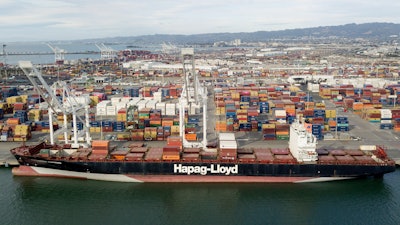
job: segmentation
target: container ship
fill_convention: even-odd
[[[212,147],[207,141],[207,123],[214,119],[207,117],[208,112],[207,89],[200,84],[194,71],[194,62],[193,49],[182,49],[184,85],[179,100],[179,135],[173,136],[168,136],[165,146],[159,147],[144,146],[144,142],[134,142],[125,148],[115,148],[111,146],[112,142],[105,140],[91,140],[88,127],[90,128],[88,106],[84,103],[79,103],[65,84],[60,84],[62,100],[54,94],[54,90],[46,84],[40,74],[30,62],[20,62],[21,68],[38,91],[45,90],[47,93],[38,93],[48,102],[49,124],[53,124],[52,115],[61,112],[64,118],[64,127],[54,132],[53,125],[49,127],[50,143],[44,142],[30,146],[25,145],[12,149],[11,152],[19,162],[21,166],[13,168],[13,174],[23,176],[42,176],[75,178],[127,182],[265,182],[320,182],[365,177],[380,177],[387,173],[395,171],[395,162],[387,156],[384,146],[363,145],[356,149],[317,149],[318,137],[313,133],[312,126],[299,116],[290,124],[288,139],[289,143],[287,148],[272,148],[264,147],[244,148],[238,147],[234,132],[220,132],[218,136],[218,143]],[[202,133],[203,137],[201,142],[189,140],[185,130],[185,119],[186,109],[189,113],[194,110],[202,111],[203,131],[192,133],[192,136]],[[86,144],[78,143],[78,133],[77,120],[81,120],[81,124],[86,128],[79,131],[86,131]],[[67,116],[72,116],[73,143],[69,143],[67,138],[69,134],[67,120]],[[58,144],[54,143],[54,137],[64,131],[64,144]],[[85,122],[80,118],[82,114],[77,111],[84,110]],[[42,89],[38,86],[35,78],[42,82]]]
[[[187,148],[182,148],[182,140],[179,136],[169,138],[167,145],[161,148],[150,148],[144,147],[140,144],[131,144],[128,148],[110,151],[110,141],[92,141],[92,148],[71,148],[71,145],[50,145],[43,143],[33,146],[23,146],[10,150],[19,162],[20,166],[13,169],[13,175],[30,176],[43,176],[75,178],[127,182],[293,182],[315,182],[339,180],[371,176],[380,177],[395,170],[395,162],[388,157],[383,147],[370,145],[365,145],[353,150],[329,150],[316,148],[317,142],[316,137],[306,130],[304,122],[297,120],[290,126],[289,148],[279,149],[262,148],[246,149],[238,149],[235,138],[233,133],[220,133],[218,148],[213,149]]]

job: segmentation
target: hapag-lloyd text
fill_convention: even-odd
[[[219,164],[215,164],[217,165],[212,164],[209,166],[185,166],[181,164],[174,164],[174,173],[181,173],[189,175],[192,174],[196,174],[207,175],[208,173],[215,174],[225,174],[223,175],[237,174],[238,172],[238,165],[230,166],[222,166]]]

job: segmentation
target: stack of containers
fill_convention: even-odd
[[[323,125],[319,124],[312,124],[312,133],[318,140],[322,140],[323,138]]]
[[[277,121],[281,123],[286,123],[287,116],[286,111],[285,109],[280,109],[276,108],[272,111],[274,111],[274,116]]]
[[[360,116],[362,115],[362,111],[364,107],[364,103],[362,102],[354,102],[353,105],[353,113],[358,115]]]
[[[8,114],[10,110],[7,103],[1,102],[0,103],[0,110],[1,108],[4,114]]]
[[[128,154],[128,151],[124,149],[119,149],[117,150],[116,150],[110,153],[111,158],[113,159],[120,160],[124,160],[126,155]]]
[[[83,130],[84,124],[82,122],[78,121],[76,123],[78,131],[79,130]],[[71,122],[71,128],[73,126],[73,122]]]
[[[164,139],[164,128],[163,126],[159,126],[158,128],[157,126],[157,135],[156,140],[159,141],[163,141]]]
[[[166,140],[170,135],[171,137],[171,126],[163,126],[163,132],[164,136],[163,140]]]
[[[145,97],[152,97],[151,88],[152,87],[143,87],[142,90],[142,96]]]
[[[392,114],[392,118],[394,126],[394,128],[392,128],[396,131],[400,131],[400,109],[393,109],[391,110]]]
[[[392,111],[389,109],[380,109],[381,113],[381,118],[380,129],[393,129],[392,116],[393,118]]]
[[[163,148],[149,148],[149,150],[147,151],[145,156],[144,157],[145,160],[148,161],[158,161],[162,159],[163,155]]]
[[[122,108],[118,110],[117,115],[117,122],[124,122],[124,124],[127,120],[127,110],[126,108]]]
[[[289,133],[290,125],[288,124],[281,124],[277,123],[276,126],[275,131],[276,129],[276,139],[279,140],[289,140]]]
[[[220,159],[225,160],[235,160],[237,157],[237,144],[234,133],[220,133],[219,136],[219,151],[220,149],[219,155]]]
[[[157,138],[157,127],[145,127],[144,130],[144,139],[147,140],[156,140]]]
[[[161,111],[161,115],[164,115],[162,116],[166,115],[166,103],[164,102],[158,102],[157,104],[156,102],[155,109],[156,109]]]
[[[15,114],[14,112],[13,118],[18,118],[21,124],[22,123],[26,123],[24,122],[28,121],[28,116],[27,111],[23,110],[18,110],[20,111],[15,111]]]
[[[170,116],[175,116],[176,114],[176,104],[174,103],[167,103],[165,107],[165,115]]]
[[[168,88],[161,88],[161,94],[163,98],[170,98],[170,89]]]
[[[171,127],[171,135],[176,136],[177,134],[178,136],[180,132],[180,128],[179,125],[174,125],[172,126]]]
[[[124,89],[124,96],[133,97],[139,97],[139,92],[140,88],[138,87],[132,87]]]
[[[111,95],[113,90],[113,89],[112,85],[106,85],[104,88],[104,93],[107,95]]]
[[[180,158],[180,153],[182,149],[182,141],[181,137],[177,136],[169,136],[167,139],[167,144],[164,148],[163,146],[163,157],[162,155],[163,160],[179,160]]]
[[[16,87],[5,86],[1,87],[1,90],[3,98],[6,98],[18,95],[18,92],[17,87]]]
[[[381,117],[381,111],[378,109],[366,109],[366,111],[365,118],[370,122],[375,122],[373,123],[378,122],[379,124]]]
[[[13,105],[13,112],[15,113],[17,111],[23,111],[28,109],[27,104],[28,103],[19,102],[15,102]]]
[[[101,122],[99,121],[91,121],[89,122],[90,126],[89,131],[92,133],[100,133],[101,131]]]
[[[106,140],[93,140],[92,143],[92,151],[89,157],[89,160],[104,160],[107,156],[109,152],[110,146],[110,141]]]
[[[144,129],[135,129],[133,130],[132,131],[132,140],[135,141],[143,141],[144,139]]]
[[[128,133],[118,133],[117,136],[117,140],[122,141],[130,141],[131,139],[131,135]]]
[[[178,89],[177,91],[178,87],[174,86],[171,86],[169,89],[170,98],[177,98],[178,96]]]
[[[260,113],[269,113],[269,103],[267,102],[260,102],[259,105]]]
[[[42,111],[38,109],[31,109],[28,113],[28,120],[33,121],[38,121],[42,120]]]
[[[12,130],[7,124],[6,126],[2,126],[1,130],[1,134],[0,139],[2,141],[13,141],[12,134]]]
[[[262,124],[262,129],[263,139],[266,140],[276,140],[276,124],[270,123],[272,124]]]
[[[15,128],[13,137],[14,139],[14,141],[26,141],[30,139],[31,137],[31,131],[29,126],[27,125],[16,125]]]
[[[257,148],[253,150],[256,157],[256,160],[262,162],[269,163],[267,162],[272,162],[274,159],[274,157],[270,149],[268,148]]]
[[[216,121],[216,128],[215,128],[217,132],[223,132],[227,131],[227,126],[226,121],[221,120],[217,120],[219,121]]]
[[[117,112],[116,107],[115,105],[110,105],[106,106],[106,115],[109,116],[116,116]]]
[[[337,122],[336,126],[337,124],[337,131],[340,132],[348,132],[349,130],[349,122],[348,117],[342,116],[341,117],[337,117],[337,121],[335,122]]]
[[[102,132],[112,132],[113,130],[113,126],[114,122],[112,121],[103,121],[101,122]]]
[[[117,121],[113,123],[113,131],[117,132],[121,132],[125,131],[125,122],[123,121]]]
[[[314,117],[314,110],[312,109],[308,109],[306,108],[303,112],[303,116],[304,118],[308,118],[309,119]]]
[[[96,107],[96,115],[99,116],[106,116],[107,114],[107,106],[111,106],[111,101],[105,100],[106,101],[99,102]]]
[[[314,109],[314,114],[313,121],[317,121],[321,124],[323,124],[326,118],[326,113],[325,109]]]
[[[162,126],[161,111],[162,110],[153,109],[151,110],[150,111],[149,117],[150,121],[150,126],[153,127],[158,127]]]

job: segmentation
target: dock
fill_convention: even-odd
[[[20,146],[23,143],[19,142],[1,142],[0,145],[0,167],[7,167],[18,166],[19,164],[17,160],[15,158],[10,152],[10,149]]]

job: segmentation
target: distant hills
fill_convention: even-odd
[[[118,37],[97,39],[85,40],[83,41],[88,41],[114,43],[131,43],[135,45],[138,44],[160,44],[164,42],[176,44],[210,44],[221,41],[231,41],[237,39],[241,39],[242,42],[264,42],[278,39],[289,40],[314,39],[335,38],[346,38],[351,39],[360,38],[377,41],[386,41],[394,38],[400,34],[400,24],[390,23],[371,23],[357,24],[353,23],[339,26],[324,26],[311,28],[293,29],[289,29],[278,31],[263,31],[251,32],[229,33],[212,33],[204,34],[182,35],[171,35],[161,34],[125,37]]]

